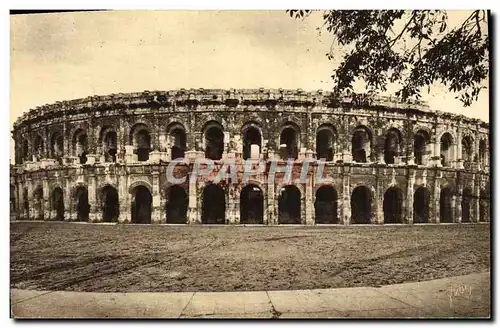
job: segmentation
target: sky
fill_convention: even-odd
[[[273,88],[315,90],[330,90],[333,86],[331,75],[337,60],[329,61],[326,56],[332,43],[331,37],[325,30],[320,33],[316,28],[322,25],[321,13],[316,13],[303,20],[292,19],[283,11],[115,11],[51,14],[21,15],[11,16],[11,104],[10,127],[23,112],[37,106],[58,101],[112,93],[189,88]],[[441,86],[431,88],[431,93],[423,92],[423,100],[427,101],[432,109],[456,113],[489,121],[488,91],[484,90],[480,95],[479,101],[466,108]],[[449,12],[450,27],[468,16],[469,12]]]

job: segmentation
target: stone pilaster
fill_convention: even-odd
[[[267,203],[268,221],[267,225],[273,225],[277,224],[278,221],[276,215],[277,217],[277,208],[275,190],[275,186],[274,181],[272,181],[268,183]]]
[[[306,225],[314,225],[315,223],[314,213],[315,214],[313,195],[313,184],[314,180],[313,176],[308,175],[307,181],[305,185],[305,197],[303,197],[305,200],[305,221],[304,219]]]
[[[226,202],[226,214],[225,212],[226,220],[226,224],[239,224],[240,222],[239,211],[239,199],[236,195],[236,185],[232,183],[225,188],[226,194],[225,192]]]
[[[413,220],[414,212],[413,214],[414,200],[414,194],[413,189],[414,191],[415,177],[415,170],[411,169],[410,168],[409,180],[408,180],[406,196],[406,220],[403,221],[404,223],[413,224]]]
[[[441,191],[439,178],[435,178],[434,180],[433,199],[433,203],[432,201],[433,206],[430,209],[430,215],[429,219],[430,223],[440,223],[440,191]]]
[[[78,201],[77,199],[73,200],[72,198],[72,194],[70,177],[68,176],[64,176],[63,186],[64,190],[63,191],[64,200],[65,208],[64,206],[65,211],[64,218],[67,221],[75,221],[77,217],[76,210],[76,205]]]
[[[156,171],[152,173],[152,178],[153,182],[152,187],[153,188],[152,193],[152,213],[151,222],[154,224],[166,223],[166,217],[162,215],[162,209],[160,195],[160,186],[159,177],[160,173]]]
[[[51,214],[50,207],[50,199],[51,197],[49,188],[48,179],[47,177],[43,177],[42,181],[43,193],[43,205],[42,209],[44,213],[44,220],[50,220],[55,219],[49,215]]]
[[[96,176],[92,174],[88,176],[88,199],[90,207],[89,216],[89,222],[101,222],[102,220],[102,214],[98,216],[98,206],[96,196],[97,195]]]
[[[341,223],[345,225],[349,225],[351,222],[351,205],[350,200],[351,196],[350,183],[350,176],[349,172],[342,174],[342,200],[343,206],[338,208],[341,208],[341,218],[340,223]]]
[[[454,217],[452,218],[452,222],[457,223],[461,223],[462,221],[462,199],[461,195],[453,195],[451,199],[451,203],[452,213],[454,213]]]
[[[129,202],[128,183],[128,179],[127,174],[125,166],[121,171],[119,177],[118,191],[119,203],[119,212],[118,223],[131,223],[131,216]]]
[[[188,203],[187,220],[188,224],[197,224],[201,223],[201,214],[198,209],[198,185],[197,181],[193,181],[192,184],[190,180],[189,185],[189,192]]]

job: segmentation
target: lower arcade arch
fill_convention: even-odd
[[[225,197],[225,193],[224,189],[220,186],[215,184],[209,184],[203,188],[202,211],[201,220],[203,224],[225,224],[225,210],[226,206]]]
[[[263,224],[264,202],[263,192],[262,192],[261,188],[253,184],[249,184],[243,188],[240,194],[240,224]]]
[[[425,187],[420,187],[414,192],[413,209],[413,223],[429,223],[429,213],[430,195],[429,190]]]
[[[79,186],[76,190],[75,194],[76,208],[76,215],[77,221],[81,221],[86,222],[89,220],[90,206],[88,196],[88,189],[82,186]]]
[[[101,193],[103,221],[106,222],[118,222],[119,212],[119,199],[117,190],[113,186],[108,185],[103,187]]]
[[[354,224],[371,224],[371,203],[372,199],[370,189],[365,186],[358,186],[353,190],[351,198],[351,213],[352,217],[351,222]]]
[[[472,193],[471,189],[467,187],[463,189],[461,206],[462,216],[462,222],[471,222],[471,217],[472,199],[473,201]]]
[[[278,204],[278,224],[301,224],[301,193],[299,189],[295,186],[291,185],[287,185],[281,189]]]
[[[338,224],[338,214],[337,203],[338,197],[337,192],[335,188],[331,186],[322,186],[316,191],[315,204],[314,202],[315,212],[315,224]]]
[[[166,223],[171,224],[187,224],[188,196],[184,188],[178,185],[173,185],[167,189],[166,196],[165,213],[166,211]]]
[[[390,187],[384,194],[383,206],[384,218],[384,223],[403,223],[402,217],[403,211],[403,194],[400,188],[396,187]]]
[[[148,188],[142,185],[139,185],[132,190],[131,214],[131,222],[139,224],[151,224],[152,204],[152,197],[151,193]]]
[[[64,204],[63,191],[60,187],[56,187],[53,191],[51,197],[51,210],[53,214],[52,214],[55,220],[58,221],[63,221],[64,219]]]
[[[441,189],[440,196],[440,222],[443,223],[452,223],[453,221],[452,194],[452,190],[448,187]]]

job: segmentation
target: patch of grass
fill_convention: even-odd
[[[18,222],[11,224],[11,287],[27,289],[114,292],[145,291],[221,291],[244,290],[274,290],[371,286],[427,280],[490,270],[490,225],[445,225],[302,227],[182,226],[148,226]]]

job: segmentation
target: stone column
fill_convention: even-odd
[[[237,209],[239,209],[239,199],[236,195],[236,185],[232,183],[224,188],[226,192],[225,194],[226,200],[226,214],[225,212],[226,220],[226,224],[240,224],[239,210],[237,213]]]
[[[411,169],[410,168],[409,181],[408,179],[406,198],[406,218],[405,222],[409,224],[413,224],[413,220],[414,212],[413,214],[414,200],[414,192],[413,192],[415,181],[415,170]]]
[[[98,206],[96,198],[97,191],[96,180],[96,175],[92,174],[88,176],[88,199],[90,207],[89,218],[89,222],[98,222],[102,221],[102,215],[98,215],[98,210],[97,208]]]
[[[32,180],[30,176],[28,176],[26,180],[27,187],[28,191],[28,196],[27,194],[28,200],[28,204],[27,219],[29,220],[33,220],[37,217],[35,217],[34,208],[33,203],[34,205],[33,188],[33,184]]]
[[[434,160],[434,166],[441,167],[442,165],[441,166],[440,154],[441,156],[440,141],[438,140],[436,140],[434,144],[434,152],[433,156]]]
[[[273,225],[277,224],[277,219],[276,204],[275,185],[274,181],[270,181],[272,182],[268,182],[267,203],[268,221],[267,225]]]
[[[42,206],[44,213],[44,220],[50,220],[54,219],[49,215],[51,214],[50,207],[50,192],[49,188],[48,179],[47,177],[43,177],[42,181],[43,193],[43,208]]]
[[[152,173],[152,178],[153,182],[152,187],[153,188],[152,193],[152,214],[151,221],[153,224],[157,224],[166,223],[166,217],[162,215],[160,193],[160,186],[159,177],[160,173],[156,171],[155,171],[153,172]]]
[[[372,214],[371,223],[374,224],[384,224],[383,200],[384,196],[384,192],[382,184],[380,181],[377,181],[376,186],[372,187]]]
[[[351,222],[351,205],[350,200],[351,196],[350,183],[350,174],[348,171],[347,173],[342,175],[342,201],[343,205],[341,208],[341,219],[340,223],[344,224],[345,225],[349,225]]]
[[[440,191],[441,191],[439,178],[434,178],[433,200],[433,202],[434,206],[430,208],[429,219],[430,223],[440,223]]]
[[[18,211],[18,216],[19,220],[26,220],[27,218],[27,214],[24,207],[24,186],[23,182],[19,181],[17,185],[18,197],[18,205],[17,209]]]
[[[315,217],[314,219],[315,212],[314,205],[313,192],[313,188],[314,178],[312,175],[308,175],[308,177],[307,181],[305,185],[305,223],[307,225],[314,225],[315,223]]]
[[[77,214],[75,210],[75,204],[76,204],[78,200],[74,200],[72,199],[72,195],[70,176],[65,175],[64,178],[64,182],[63,186],[64,190],[63,195],[64,193],[65,214],[64,214],[66,222],[67,221],[75,221],[77,218]]]
[[[188,207],[187,218],[188,224],[200,224],[201,222],[201,217],[198,208],[198,192],[197,181],[193,181],[193,183],[192,184],[189,178],[189,192]]]
[[[131,223],[131,216],[129,203],[128,182],[128,178],[125,166],[123,167],[119,175],[118,191],[119,203],[119,213],[118,222],[123,223]]]

